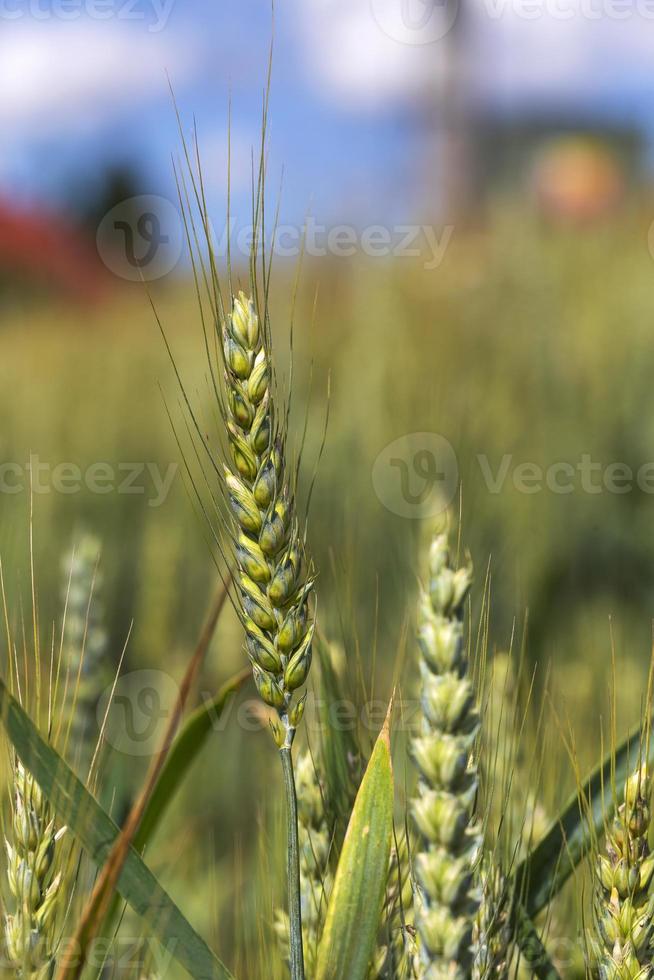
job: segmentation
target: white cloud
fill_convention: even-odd
[[[518,103],[526,101],[563,101],[596,100],[604,93],[617,94],[638,87],[651,69],[651,54],[654,42],[654,5],[650,17],[642,15],[645,7],[636,2],[629,8],[627,19],[616,19],[610,15],[613,0],[540,0],[535,4],[529,0],[484,0],[471,7],[470,27],[474,45],[471,60],[478,90],[491,98]]]
[[[435,84],[452,54],[450,24],[464,30],[463,63],[458,70],[470,80],[480,97],[490,101],[573,100],[578,97],[591,99],[604,91],[618,92],[637,85],[650,72],[654,39],[654,0],[635,0],[627,5],[621,0],[462,0],[456,20],[448,15],[445,0],[294,0],[294,17],[298,31],[298,45],[309,76],[324,95],[355,107],[383,108],[394,102],[409,102]]]
[[[178,84],[186,76],[193,62],[193,52],[187,44],[172,43],[163,35],[132,29],[115,22],[84,21],[72,23],[51,22],[41,23],[24,20],[4,26],[0,39],[0,124],[3,129],[3,140],[18,141],[40,135],[65,135],[94,129],[125,107],[136,106],[167,90],[166,71],[170,72]]]
[[[409,44],[397,39],[393,12],[400,0],[293,0],[293,15],[299,51],[309,75],[318,89],[325,95],[356,108],[382,108],[395,101],[420,92],[433,76],[435,63],[427,51],[432,45]]]

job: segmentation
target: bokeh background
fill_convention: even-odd
[[[462,511],[462,539],[477,565],[476,611],[490,580],[489,650],[522,649],[539,711],[548,677],[559,725],[573,725],[582,767],[597,761],[615,657],[620,730],[638,721],[650,653],[654,579],[654,326],[654,132],[654,5],[601,0],[279,0],[274,9],[260,0],[104,0],[6,0],[0,6],[0,381],[1,543],[5,582],[15,623],[28,582],[31,510],[41,626],[46,640],[61,615],[65,555],[86,531],[102,540],[102,595],[110,664],[116,665],[131,629],[123,672],[151,669],[178,681],[218,579],[208,531],[193,498],[169,414],[184,437],[179,391],[150,306],[149,289],[192,396],[211,419],[205,356],[174,177],[180,158],[180,130],[191,142],[196,131],[216,249],[225,258],[229,151],[232,260],[237,276],[245,270],[253,167],[258,159],[270,42],[275,33],[267,144],[269,230],[276,206],[284,236],[267,242],[274,261],[272,304],[281,365],[286,364],[295,283],[295,446],[308,419],[301,474],[306,489],[316,467],[329,395],[329,425],[309,514],[309,540],[320,575],[320,622],[325,632],[373,683],[379,697],[388,697],[394,673],[408,693],[414,691],[410,636],[422,525],[448,502]],[[279,886],[255,881],[281,803],[270,743],[242,714],[217,733],[149,857],[174,897],[229,963],[247,962],[247,951],[268,925]],[[238,625],[228,613],[222,622],[200,685],[208,693],[243,663]],[[105,767],[105,790],[113,800],[130,799],[147,761],[126,747]],[[551,763],[560,797],[575,784],[563,741],[552,737]],[[302,233],[307,251],[297,277]]]

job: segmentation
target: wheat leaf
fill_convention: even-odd
[[[102,867],[119,833],[119,828],[91,795],[56,751],[44,741],[34,724],[0,679],[0,709],[3,724],[20,759],[33,775],[63,823],[67,825],[96,864]],[[145,921],[152,932],[169,952],[195,980],[234,980],[232,975],[195,931],[132,847],[124,866],[118,884],[119,893]]]
[[[614,787],[624,785],[637,760],[642,733],[638,731],[625,739],[616,750],[609,752],[603,762],[595,768],[581,788],[573,793],[546,835],[516,869],[514,880],[514,891],[527,915],[532,918],[548,905],[561,889],[577,866],[588,854],[594,837],[602,837],[606,820],[610,819],[614,806]],[[650,761],[653,754],[650,746]]]
[[[319,949],[315,980],[363,980],[366,976],[375,947],[384,901],[391,847],[393,819],[393,781],[389,731],[390,709],[389,714],[376,743],[357,795],[343,844]]]
[[[540,980],[561,980],[560,976],[547,951],[534,924],[518,903],[515,913],[516,919],[516,940],[520,947],[524,959],[528,965],[533,976]]]
[[[178,789],[213,730],[215,724],[222,714],[227,703],[230,699],[252,675],[251,669],[248,667],[228,680],[221,688],[215,698],[201,705],[190,715],[173,743],[169,754],[145,811],[138,831],[134,839],[134,847],[141,854],[149,842]]]

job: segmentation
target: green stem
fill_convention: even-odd
[[[290,745],[286,745],[280,749],[287,805],[287,867],[288,889],[288,907],[290,927],[290,964],[291,980],[304,980],[300,887],[300,875],[297,804],[291,749]]]

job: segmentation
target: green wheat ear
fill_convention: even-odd
[[[496,855],[490,852],[484,854],[479,871],[481,899],[474,931],[475,959],[473,974],[474,980],[503,980],[509,973],[514,944],[511,920],[511,906],[512,896],[509,883],[506,876],[497,862]]]
[[[224,409],[232,466],[224,466],[225,487],[233,518],[233,541],[242,618],[246,634],[246,647],[258,691],[263,700],[278,712],[282,725],[274,734],[279,745],[289,747],[305,706],[303,700],[293,703],[295,692],[305,684],[310,668],[314,627],[311,614],[313,579],[309,573],[285,453],[284,434],[278,423],[272,388],[273,373],[267,324],[261,321],[253,300],[241,292],[233,301],[231,313],[223,319],[222,330],[226,393]]]
[[[67,555],[62,564],[64,573],[63,596],[66,605],[63,647],[63,662],[66,672],[64,713],[67,748],[79,775],[86,780],[98,736],[97,703],[110,678],[106,664],[107,636],[103,623],[104,616],[100,595],[102,588],[102,577],[98,569],[101,546],[99,539],[92,535],[84,534],[72,555]]]
[[[60,914],[66,903],[63,893],[63,875],[58,869],[60,858],[59,843],[66,829],[57,830],[49,803],[30,774],[17,759],[13,760],[14,797],[10,827],[5,838],[9,890],[15,902],[15,912],[5,918],[5,936],[7,955],[19,977],[32,980],[48,980],[53,974],[55,964],[56,940]]]
[[[379,969],[371,971],[371,977],[382,977],[391,980],[408,980],[415,977],[416,944],[413,935],[413,882],[411,876],[411,864],[408,839],[404,835],[396,838],[391,857],[385,905],[386,924],[383,933],[388,944],[377,951]]]
[[[607,832],[605,854],[599,856],[596,873],[597,889],[595,902],[596,920],[595,949],[600,980],[650,980],[654,975],[654,896],[650,893],[654,872],[654,858],[648,842],[651,820],[650,804],[651,796],[651,781],[645,765],[630,776],[624,788],[624,800]]]
[[[480,901],[474,882],[481,846],[481,831],[473,816],[478,786],[477,768],[473,758],[473,746],[480,727],[463,628],[464,604],[471,585],[472,571],[469,565],[454,570],[450,560],[447,530],[436,533],[429,551],[429,580],[421,595],[418,616],[418,639],[420,652],[422,731],[412,742],[411,752],[420,776],[417,796],[413,802],[413,814],[420,836],[415,866],[420,892],[416,913],[425,978],[463,980],[473,974],[473,931]]]

